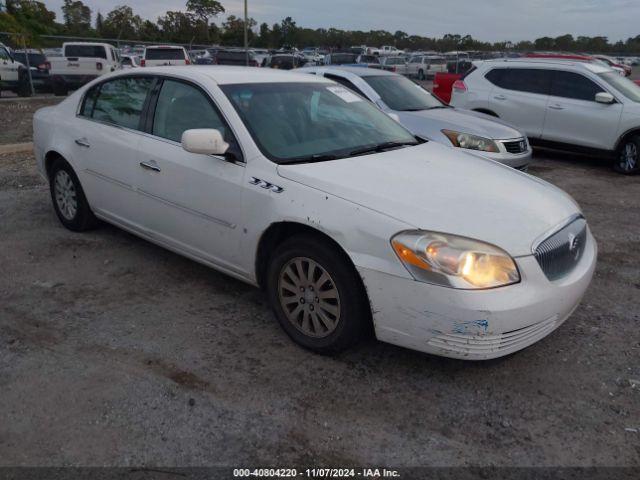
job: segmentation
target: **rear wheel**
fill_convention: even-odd
[[[624,140],[619,149],[617,157],[614,162],[614,170],[619,173],[624,174],[634,174],[640,171],[640,135],[636,135]]]
[[[299,235],[286,241],[276,249],[268,267],[267,276],[267,293],[273,310],[283,329],[295,342],[304,347],[323,354],[336,353],[344,350],[355,343],[366,333],[370,314],[369,304],[359,275],[343,253],[328,242],[310,235]]]
[[[56,79],[52,79],[52,90],[54,95],[57,96],[65,96],[68,94],[68,90],[66,86],[62,81]]]
[[[90,208],[80,182],[72,168],[64,159],[58,158],[51,167],[50,178],[50,191],[54,208],[59,219],[64,226],[70,230],[78,232],[88,230],[96,226],[97,220]]]

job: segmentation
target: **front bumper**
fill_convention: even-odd
[[[585,251],[580,261],[568,275],[556,281],[548,281],[533,255],[515,258],[522,277],[519,284],[488,290],[462,290],[427,284],[365,268],[358,268],[370,298],[376,336],[379,340],[423,352],[453,358],[472,360],[492,359],[510,354],[533,344],[546,336],[562,324],[574,311],[590,283],[596,265],[597,247],[594,239],[589,231]]]

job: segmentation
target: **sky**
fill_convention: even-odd
[[[469,34],[478,40],[489,41],[509,41],[532,40],[544,36],[554,37],[568,33],[578,36],[606,36],[612,41],[623,40],[640,34],[640,0],[407,0],[249,0],[249,15],[259,23],[266,22],[270,25],[280,21],[287,16],[291,16],[299,26],[313,28],[335,28],[355,30],[385,30],[393,32],[400,30],[410,34],[432,37],[440,37],[446,33]],[[99,9],[104,15],[118,5],[127,4],[143,18],[154,20],[168,10],[185,10],[185,0],[82,0],[96,13]],[[243,15],[243,0],[220,0],[228,14]],[[60,8],[64,0],[43,0],[47,7],[55,11],[60,21],[62,17]],[[222,15],[216,22],[224,20]]]

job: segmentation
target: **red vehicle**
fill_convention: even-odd
[[[445,103],[447,104],[451,101],[452,91],[456,82],[460,81],[463,76],[462,74],[448,73],[436,73],[434,78],[433,87],[433,94]]]
[[[636,83],[639,87],[640,85],[640,80],[633,80],[635,84]]]
[[[590,56],[574,54],[554,53],[529,53],[524,56],[530,58],[550,58],[561,59],[582,61],[591,62],[595,60],[595,58]]]

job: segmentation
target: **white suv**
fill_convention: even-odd
[[[451,105],[494,115],[524,131],[532,144],[543,146],[581,151],[615,157],[614,167],[617,172],[628,174],[640,172],[640,87],[607,67],[597,64],[550,59],[508,59],[474,63],[474,69],[462,80],[454,84]]]

